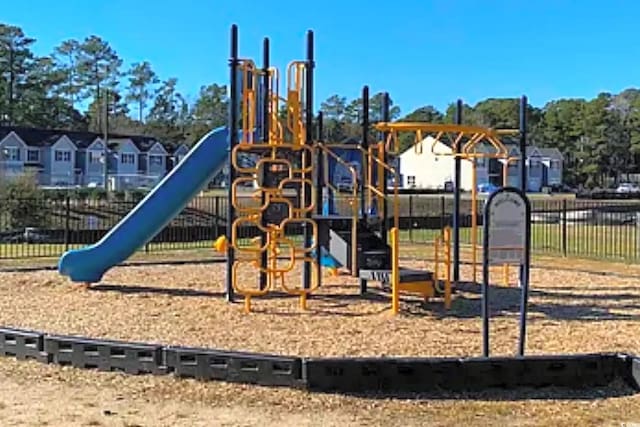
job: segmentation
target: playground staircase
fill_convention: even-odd
[[[380,282],[383,289],[390,290],[392,282],[392,253],[391,246],[383,241],[378,232],[374,231],[369,223],[363,219],[359,219],[355,228],[356,235],[354,240],[353,217],[333,215],[329,216],[318,216],[314,218],[318,226],[319,245],[354,276],[369,281]],[[418,294],[426,298],[435,296],[434,275],[432,271],[403,268],[398,268],[399,278],[399,291]],[[356,255],[354,260],[352,248],[356,244]]]

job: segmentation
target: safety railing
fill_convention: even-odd
[[[322,143],[315,144],[324,158],[323,165],[324,185],[336,194],[340,194],[340,189],[331,181],[329,171],[329,158],[333,159],[339,164],[348,170],[351,176],[352,187],[350,196],[348,198],[348,203],[351,208],[351,215],[352,219],[351,226],[351,244],[352,252],[351,250],[352,265],[357,265],[357,229],[359,213],[358,192],[358,185],[359,181],[357,172],[354,167],[345,161],[333,151],[334,145],[328,146]],[[355,268],[352,273],[357,274]]]
[[[303,103],[306,96],[305,78],[307,66],[306,61],[292,61],[287,68],[287,97],[286,101],[287,109],[287,127],[291,134],[293,145],[300,146],[306,144],[306,131],[303,119]]]

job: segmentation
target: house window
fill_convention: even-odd
[[[555,170],[559,170],[561,167],[561,162],[558,160],[551,160],[550,164],[550,168]]]
[[[539,159],[530,159],[530,167],[534,168],[539,167],[541,163]]]
[[[103,154],[99,152],[95,151],[90,151],[89,154],[89,163],[92,164],[96,164],[100,163],[103,156]]]
[[[20,149],[17,147],[9,147],[4,149],[3,149],[1,153],[4,160],[11,161],[19,161],[20,159]]]
[[[484,158],[477,158],[476,161],[476,167],[482,167],[482,168],[486,167],[486,159]]]
[[[70,151],[62,150],[55,150],[55,154],[54,154],[56,163],[57,162],[70,162],[71,160],[71,153]]]
[[[27,161],[32,162],[38,162],[39,160],[39,154],[40,154],[39,150],[34,150],[30,149],[27,153]]]
[[[121,156],[121,163],[124,164],[135,164],[135,154],[129,153],[122,153]]]
[[[149,165],[152,166],[162,166],[163,162],[163,157],[158,155],[150,155],[149,158]]]
[[[415,187],[416,185],[416,177],[414,176],[407,176],[407,183],[408,187]]]

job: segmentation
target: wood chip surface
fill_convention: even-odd
[[[379,291],[374,283],[370,295],[360,297],[357,280],[349,276],[323,277],[323,286],[308,300],[308,311],[300,310],[297,297],[284,294],[280,288],[265,297],[252,299],[253,312],[245,315],[241,298],[234,305],[224,301],[225,263],[192,265],[125,267],[114,268],[105,277],[103,282],[87,288],[70,282],[53,271],[26,273],[0,273],[0,325],[27,328],[54,333],[178,345],[308,356],[478,356],[481,351],[480,286],[463,283],[453,298],[452,309],[445,311],[441,300],[435,299],[426,304],[417,297],[403,296],[400,316],[390,316],[390,295]],[[640,311],[638,279],[632,276],[620,277],[544,269],[532,269],[527,348],[528,354],[615,351],[640,353],[640,336],[637,332]],[[491,287],[491,347],[493,355],[512,355],[517,348],[520,289],[514,286],[516,270],[511,269],[511,287],[497,286]],[[246,268],[239,271],[239,277],[244,286],[257,288],[257,270]],[[287,276],[290,286],[300,286],[301,273],[298,269]],[[405,260],[401,265],[417,268],[424,267],[425,263]],[[493,269],[492,279],[501,282],[501,269]],[[470,279],[470,266],[462,266],[463,279]]]
[[[313,356],[450,355],[467,356],[481,354],[479,287],[470,285],[461,286],[448,313],[437,300],[425,305],[415,298],[403,298],[402,316],[390,317],[388,294],[364,298],[358,295],[357,281],[349,277],[325,277],[325,284],[308,303],[308,312],[301,312],[296,298],[278,294],[253,301],[254,314],[244,315],[241,302],[230,304],[223,301],[224,264],[203,265],[124,267],[113,269],[101,284],[86,289],[50,271],[0,274],[0,325],[106,338]],[[313,394],[300,391],[151,376],[127,376],[0,358],[0,417],[5,425],[96,426],[359,426],[488,425],[621,426],[640,422],[640,397],[622,385],[579,392],[547,390],[448,396],[365,397]],[[529,354],[605,351],[639,352],[638,325],[638,277],[633,275],[615,276],[546,269],[533,269],[527,350]],[[492,287],[492,347],[494,354],[512,354],[516,350],[519,291],[516,287]],[[256,284],[256,271],[243,272],[245,283]],[[405,261],[402,265],[420,267],[425,264]],[[470,267],[463,267],[464,279],[470,278]],[[491,276],[500,282],[499,268]]]

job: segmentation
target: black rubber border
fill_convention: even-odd
[[[291,387],[317,392],[360,394],[396,394],[407,393],[474,392],[495,389],[505,389],[561,387],[571,389],[602,388],[621,380],[636,391],[640,390],[640,359],[633,355],[618,353],[607,353],[480,358],[311,358],[200,348],[166,346],[155,344],[96,339],[76,336],[53,335],[37,331],[2,327],[0,331],[0,355],[14,357],[20,360],[36,360],[42,363],[72,366],[78,368],[138,375],[144,374],[165,375],[172,374],[178,377],[193,378],[204,381],[216,380],[236,383]]]

